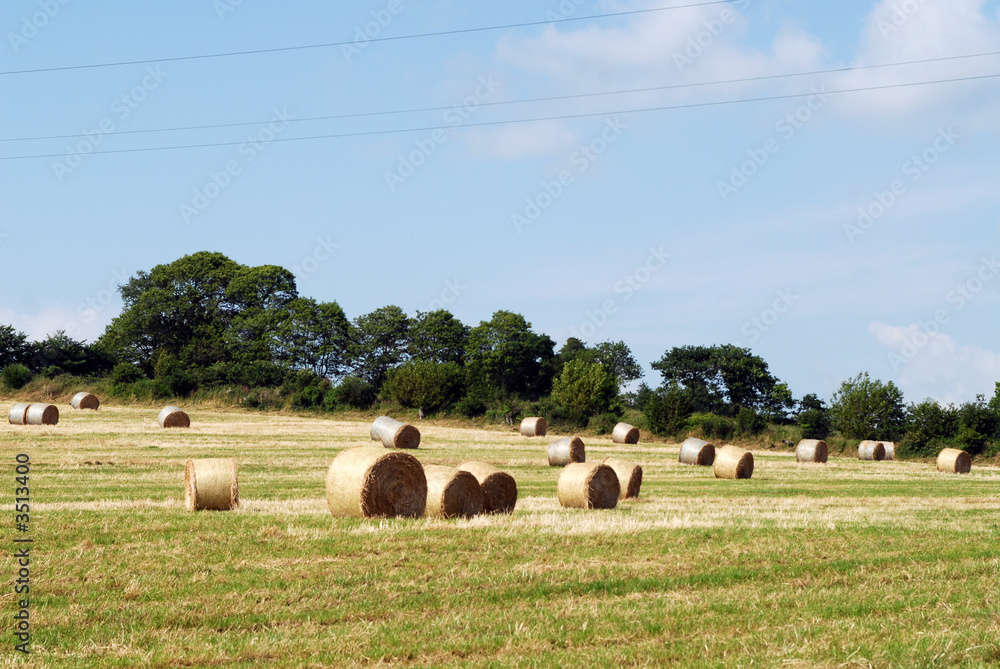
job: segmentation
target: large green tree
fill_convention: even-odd
[[[878,380],[872,380],[866,372],[842,383],[840,388],[834,394],[831,405],[830,412],[834,426],[847,438],[860,439],[897,440],[902,436],[905,426],[906,416],[902,392],[891,381],[884,383]]]
[[[779,382],[769,371],[767,363],[749,350],[732,345],[675,347],[651,365],[663,376],[664,386],[676,385],[684,389],[694,410],[735,416],[741,408],[749,408],[762,413],[771,414],[777,404],[790,403],[791,399],[779,386]]]
[[[618,383],[614,375],[607,371],[601,363],[587,361],[583,359],[575,359],[565,364],[561,375],[553,382],[552,399],[570,411],[570,413],[579,418],[595,416],[607,412],[618,393]]]
[[[278,343],[279,359],[294,368],[311,370],[318,376],[333,379],[339,379],[349,372],[352,364],[350,349],[352,340],[351,325],[342,309],[336,302],[318,303],[313,298],[300,298],[290,301],[287,307],[287,318],[283,319],[275,332]]]
[[[618,386],[622,387],[631,382],[641,379],[644,374],[641,366],[635,358],[629,346],[623,341],[605,341],[594,346],[595,360],[602,365],[615,379]]]
[[[398,366],[408,359],[409,336],[410,320],[399,306],[389,305],[359,317],[354,320],[352,350],[353,374],[365,380],[378,390],[384,384],[389,370]]]
[[[32,351],[31,345],[24,333],[16,330],[11,325],[0,326],[0,369],[12,364],[25,364],[29,361]]]
[[[449,363],[464,364],[466,347],[470,329],[446,310],[436,310],[431,312],[417,312],[416,317],[410,321],[409,338],[409,354],[413,360],[437,363]]]
[[[482,322],[470,331],[467,348],[466,364],[470,388],[481,397],[491,397],[500,394],[508,394],[530,399],[537,399],[551,391],[554,351],[554,342],[546,335],[535,333],[522,315],[506,311],[496,311],[490,321]]]

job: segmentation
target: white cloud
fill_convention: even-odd
[[[868,329],[888,351],[889,361],[897,376],[895,380],[909,401],[919,401],[929,396],[943,403],[959,403],[972,400],[977,393],[992,396],[995,382],[1000,381],[1000,354],[975,346],[963,345],[950,336],[940,332],[928,334],[934,328],[913,324],[902,326],[892,326],[876,321]]]
[[[466,136],[466,142],[472,151],[482,155],[488,155],[509,159],[554,153],[564,151],[568,153],[576,147],[579,142],[578,134],[556,121],[547,121],[537,123],[509,125],[494,129],[477,128],[470,131]]]

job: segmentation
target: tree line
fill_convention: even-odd
[[[633,393],[627,390],[643,377],[643,369],[623,340],[589,344],[571,336],[558,350],[550,336],[535,331],[523,315],[502,310],[472,327],[443,309],[409,315],[391,304],[350,320],[337,302],[321,302],[299,295],[293,273],[276,265],[248,267],[217,253],[199,252],[136,274],[120,287],[124,308],[97,341],[84,344],[59,331],[36,343],[10,326],[0,326],[0,382],[9,389],[21,388],[35,377],[52,379],[65,375],[103,379],[112,396],[146,399],[186,396],[211,389],[228,389],[242,405],[254,407],[290,406],[302,410],[369,410],[382,401],[425,413],[446,413],[514,422],[524,415],[543,415],[551,422],[609,431],[623,416],[662,436],[696,433],[709,438],[750,437],[781,426],[796,426],[804,438],[825,438],[835,433],[849,439],[901,440],[901,454],[929,455],[942,445],[958,445],[975,454],[993,454],[1000,439],[1000,383],[995,397],[944,408],[932,400],[906,406],[898,387],[861,375],[844,382],[828,404],[813,394],[796,400],[788,386],[771,373],[766,362],[747,349],[731,345],[673,347],[651,365],[662,377],[656,388],[642,382]]]

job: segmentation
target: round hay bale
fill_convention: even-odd
[[[17,403],[9,410],[9,423],[15,425],[27,425],[27,413],[30,403]]]
[[[476,461],[468,461],[458,465],[458,469],[470,473],[475,476],[480,485],[482,493],[482,513],[487,515],[496,514],[509,514],[513,512],[516,504],[518,493],[515,479],[509,474],[498,469],[487,463]]]
[[[236,463],[231,459],[188,459],[185,465],[185,505],[189,511],[210,510],[230,510],[239,506],[239,495]]]
[[[190,428],[190,419],[186,412],[175,406],[167,406],[158,414],[158,422],[161,428]]]
[[[722,447],[717,453],[714,464],[714,473],[716,478],[727,479],[751,479],[754,467],[754,459],[752,453],[736,446],[727,445]]]
[[[828,463],[828,445],[824,440],[808,439],[801,439],[796,448],[796,458],[797,462]]]
[[[894,461],[894,449],[895,445],[894,442],[886,441],[882,441],[878,443],[880,443],[884,446],[885,452],[885,461]]]
[[[373,441],[380,441],[386,448],[409,449],[415,449],[419,447],[421,435],[416,427],[399,421],[387,416],[381,416],[374,421],[370,429],[370,435]]]
[[[547,432],[547,424],[544,418],[538,417],[529,417],[522,420],[520,426],[520,435],[528,437],[533,437],[537,436],[544,437]]]
[[[679,455],[679,462],[683,464],[706,466],[712,466],[716,457],[716,450],[713,444],[700,439],[690,437],[682,444]]]
[[[559,502],[563,507],[595,509],[612,509],[616,507],[620,494],[620,486],[618,476],[610,466],[598,463],[580,463],[567,463],[560,476],[557,489]]]
[[[98,410],[100,405],[99,399],[94,395],[88,392],[79,392],[72,398],[71,405],[74,409],[83,410]]]
[[[585,462],[585,445],[581,438],[573,436],[561,438],[551,443],[548,448],[548,462],[549,466],[565,466],[571,463],[580,463]]]
[[[619,422],[614,428],[612,434],[612,442],[618,444],[636,444],[639,442],[640,432],[638,428],[623,422]]]
[[[476,477],[469,472],[446,466],[432,465],[424,465],[424,471],[427,482],[427,499],[424,516],[448,519],[458,517],[470,518],[482,512],[483,498],[481,487]]]
[[[35,403],[30,405],[26,413],[26,421],[28,425],[56,425],[59,420],[59,412],[57,407],[51,404]]]
[[[859,460],[872,461],[881,461],[885,459],[885,447],[881,442],[870,440],[860,441],[858,448],[858,456]]]
[[[411,455],[372,446],[363,446],[343,450],[333,461],[326,476],[326,496],[329,508],[333,516],[358,517],[421,517],[426,509],[428,485],[421,463]]]
[[[607,457],[602,464],[609,466],[614,470],[619,480],[620,490],[620,499],[634,498],[638,498],[642,480],[642,467],[633,462],[613,457]]]
[[[970,472],[971,468],[971,456],[963,450],[951,448],[945,448],[939,454],[937,461],[937,471],[942,472],[961,474],[966,474]]]

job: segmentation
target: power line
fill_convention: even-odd
[[[822,95],[832,95],[919,86],[982,80],[1000,77],[998,73],[993,74],[919,82],[913,82],[825,91],[789,94],[731,100],[584,113],[520,119],[471,123],[458,126],[430,126],[319,135],[300,137],[276,138],[267,141],[273,143],[348,138],[441,130],[458,129],[597,117],[597,116],[620,115],[719,106],[790,99]],[[102,155],[235,146],[242,145],[246,141],[211,143],[93,151],[86,155]],[[44,158],[62,158],[65,153],[0,157],[0,161],[22,160]]]
[[[625,11],[575,17],[566,17],[548,20],[516,23],[395,36],[370,38],[364,44],[426,38],[530,27],[561,23],[601,19],[723,4],[730,4],[736,0],[707,0],[709,1],[681,5]],[[316,49],[356,45],[357,41],[341,41],[334,42],[295,46],[173,57],[44,68],[0,72],[0,76],[89,69],[168,62],[186,61]]]
[[[970,54],[878,64],[837,68],[804,72],[779,74],[705,82],[697,82],[612,91],[572,94],[504,101],[480,102],[479,107],[501,106],[639,93],[751,82],[797,77],[844,73],[866,70],[1000,55],[1000,51]],[[456,105],[364,112],[296,118],[288,121],[294,123],[428,112],[453,110]],[[268,119],[248,122],[238,122],[118,131],[107,134],[110,136],[254,126],[266,124]],[[64,135],[55,135],[15,138],[0,138],[0,142],[23,141],[35,141],[78,138],[79,133]]]

